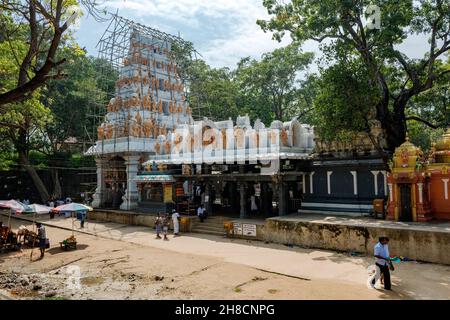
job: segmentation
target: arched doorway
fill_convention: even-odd
[[[105,194],[104,207],[118,209],[123,201],[122,198],[126,189],[127,185],[127,176],[126,171],[125,160],[119,156],[115,156],[109,159],[105,170],[104,171],[105,190]]]

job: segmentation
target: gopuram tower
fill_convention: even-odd
[[[170,153],[170,135],[179,124],[193,124],[192,112],[186,100],[185,88],[178,71],[171,52],[173,43],[181,39],[131,22],[116,16],[116,25],[125,22],[132,23],[129,27],[126,42],[127,47],[123,55],[120,59],[119,76],[115,84],[114,96],[106,106],[107,112],[103,121],[97,129],[97,143],[87,151],[86,155],[95,155],[97,168],[97,187],[92,205],[96,207],[108,206],[128,210],[136,208],[138,203],[138,192],[134,179],[142,163],[147,160],[149,155]],[[117,43],[118,48],[124,44]]]

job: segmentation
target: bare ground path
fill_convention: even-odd
[[[1,293],[13,298],[58,297],[83,299],[246,299],[450,299],[450,266],[409,262],[397,264],[393,276],[393,292],[367,289],[367,267],[373,262],[371,257],[357,257],[329,251],[295,248],[253,241],[227,239],[214,236],[188,234],[165,241],[156,239],[152,229],[109,223],[88,222],[82,233],[75,232],[80,248],[75,251],[61,252],[58,242],[71,235],[71,219],[58,218],[47,222],[59,228],[47,226],[47,231],[52,244],[43,260],[36,260],[38,253],[35,248],[32,262],[30,262],[30,249],[0,256],[0,289],[4,280],[11,288],[5,287]],[[79,266],[81,273],[81,290],[67,288],[67,281],[70,276],[66,267]],[[29,222],[14,220],[14,227],[31,224]],[[26,281],[29,285],[22,285],[23,276]],[[80,226],[76,222],[75,231]],[[10,279],[15,278],[16,283]]]

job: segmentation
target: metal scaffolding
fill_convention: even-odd
[[[129,55],[131,46],[130,42],[133,36],[157,39],[162,42],[180,46],[187,49],[187,54],[191,62],[198,59],[200,55],[193,47],[192,43],[181,38],[181,37],[173,35],[148,27],[115,14],[111,14],[111,18],[108,26],[102,36],[97,45],[98,51],[98,60],[99,76],[97,83],[101,90],[107,93],[106,96],[89,97],[92,113],[88,115],[91,120],[85,128],[86,141],[90,141],[93,145],[97,140],[97,133],[96,129],[102,122],[106,113],[106,106],[111,98],[115,97],[116,93],[111,83],[111,73],[115,74],[117,79],[121,70],[124,66],[124,60]],[[201,119],[205,116],[212,116],[208,107],[201,103],[203,97],[197,97],[196,101],[200,101],[191,112],[195,120]],[[184,86],[184,94],[187,100],[190,101],[189,85],[191,81],[188,74],[184,72],[179,72],[178,76]],[[175,64],[177,64],[176,57],[172,57]],[[117,119],[118,122],[122,121],[125,122],[125,119]]]

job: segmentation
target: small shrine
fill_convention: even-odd
[[[432,220],[429,190],[429,178],[426,174],[426,170],[424,167],[424,158],[421,149],[412,144],[407,135],[406,141],[396,149],[390,167],[390,172],[388,176],[389,199],[387,209],[388,213],[387,220],[422,222]]]
[[[426,171],[430,181],[429,184],[431,206],[433,214],[433,218],[443,220],[450,220],[450,206],[449,191],[450,169],[450,127],[447,130],[437,142],[433,144],[428,159],[428,163]]]

